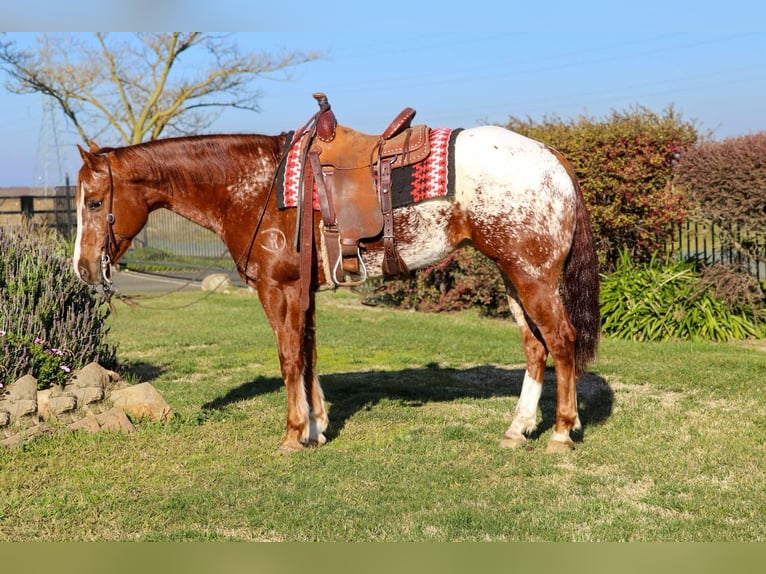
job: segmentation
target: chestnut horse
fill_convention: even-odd
[[[549,353],[554,361],[557,390],[556,421],[546,449],[553,451],[575,448],[569,431],[580,428],[576,392],[577,376],[595,356],[600,327],[598,269],[589,216],[571,166],[553,149],[500,127],[485,126],[462,130],[455,141],[455,197],[432,200],[394,210],[394,226],[399,254],[410,271],[432,264],[468,242],[496,263],[504,279],[512,315],[520,328],[527,365],[514,417],[500,444],[511,449],[522,445],[535,428],[545,366]],[[119,148],[79,148],[84,163],[78,174],[76,198],[78,227],[73,260],[75,272],[85,283],[109,285],[109,266],[123,255],[154,209],[166,208],[218,234],[233,257],[242,280],[256,290],[276,336],[287,401],[286,432],[279,449],[293,451],[324,443],[328,417],[316,369],[315,312],[314,291],[329,282],[318,232],[321,217],[315,211],[311,292],[307,311],[301,303],[300,257],[295,244],[298,209],[278,209],[274,181],[288,134],[270,136],[250,134],[170,138]],[[383,240],[375,239],[363,245],[362,259],[370,276],[381,275]]]

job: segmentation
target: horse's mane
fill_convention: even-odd
[[[166,179],[173,188],[187,186],[190,182],[223,184],[233,182],[240,177],[247,162],[259,158],[258,168],[263,171],[264,160],[272,162],[275,170],[281,153],[285,135],[273,136],[254,134],[216,134],[159,139],[124,147],[104,147],[95,151],[97,155],[113,154],[123,167],[120,176],[130,178],[150,178]]]

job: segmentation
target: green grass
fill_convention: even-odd
[[[120,304],[111,324],[123,375],[131,381],[150,380],[180,415],[169,424],[140,423],[136,434],[65,434],[37,439],[24,447],[0,450],[0,540],[251,540],[326,541],[588,541],[761,541],[766,539],[766,413],[761,396],[766,374],[766,353],[759,343],[640,343],[604,339],[594,371],[579,384],[580,411],[586,428],[575,452],[561,456],[544,453],[553,420],[555,400],[552,369],[547,373],[538,434],[525,450],[507,451],[498,446],[519,396],[524,360],[517,328],[509,321],[482,318],[470,313],[434,315],[361,307],[349,292],[319,295],[319,368],[331,416],[328,445],[287,457],[276,452],[284,427],[285,403],[273,335],[255,297],[239,292],[230,296],[214,295],[179,310],[130,309]],[[165,308],[200,299],[200,293],[176,293],[145,304]]]

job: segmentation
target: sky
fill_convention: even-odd
[[[766,10],[760,2],[729,2],[723,7],[700,8],[698,3],[664,2],[590,4],[565,13],[574,3],[491,2],[478,0],[452,10],[430,2],[391,3],[327,2],[323,4],[293,0],[278,8],[259,8],[263,3],[222,0],[215,5],[233,12],[227,16],[206,13],[211,3],[169,1],[147,21],[145,11],[114,9],[91,24],[94,29],[182,29],[205,25],[233,31],[231,37],[243,52],[319,51],[323,58],[296,67],[288,80],[258,79],[255,87],[261,91],[260,113],[225,111],[208,132],[274,134],[302,126],[317,109],[312,92],[325,91],[340,123],[367,133],[380,133],[404,106],[417,109],[416,123],[454,127],[506,122],[510,116],[537,119],[554,116],[569,120],[582,115],[599,118],[640,105],[660,114],[671,105],[685,120],[694,121],[700,131],[719,139],[766,131]],[[0,186],[59,185],[67,173],[73,180],[81,162],[75,146],[80,140],[55,107],[45,105],[41,95],[16,95],[5,90],[6,75],[0,71]],[[6,30],[49,30],[76,25],[71,10],[59,18],[58,3],[30,0],[20,8],[0,7]],[[1,39],[31,46],[37,33],[11,31]],[[291,31],[280,31],[292,11]],[[180,6],[196,6],[191,17]],[[130,6],[157,5],[138,0]],[[120,144],[117,140],[97,142],[102,145]],[[262,31],[236,31],[243,27]]]

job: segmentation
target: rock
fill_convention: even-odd
[[[98,415],[88,415],[66,426],[68,429],[74,431],[82,430],[93,433],[101,431],[126,432],[134,432],[135,428],[130,421],[125,413],[118,408],[114,407]]]
[[[57,416],[73,411],[77,408],[78,404],[76,396],[70,393],[62,393],[59,395],[49,397],[49,411]]]
[[[4,411],[8,413],[8,424],[15,424],[24,428],[37,424],[39,421],[37,414],[37,381],[32,375],[25,375],[8,386],[6,392],[0,398],[0,411]]]
[[[172,409],[156,389],[149,382],[132,385],[120,379],[119,375],[94,362],[75,372],[64,387],[57,386],[37,392],[37,380],[29,374],[8,386],[0,396],[0,445],[5,446],[17,445],[42,432],[55,432],[65,428],[70,430],[130,432],[136,431],[129,416],[138,421],[145,418],[163,423],[174,416]]]
[[[45,423],[39,423],[7,437],[0,441],[0,446],[6,446],[10,447],[17,446],[32,439],[35,436],[45,433],[52,433],[53,429]]]
[[[38,414],[41,418],[46,419],[48,418],[49,406],[49,401],[50,395],[53,391],[53,388],[49,388],[41,391],[37,391]]]
[[[149,383],[140,383],[126,388],[113,391],[110,396],[111,403],[136,420],[147,418],[156,421],[163,422],[168,420],[174,416],[172,409],[156,389]]]
[[[228,275],[224,273],[214,273],[206,276],[201,283],[201,290],[206,292],[215,291],[220,293],[229,294],[232,288],[232,284]]]
[[[66,428],[75,431],[83,430],[88,432],[95,433],[100,430],[100,426],[95,416],[86,416],[69,424]]]
[[[73,393],[61,390],[61,388],[51,388],[42,391],[38,391],[38,413],[41,418],[46,421],[70,422],[77,416],[75,412],[78,406],[77,396]]]
[[[98,422],[101,430],[120,432],[134,432],[135,428],[124,411],[116,407],[114,407],[96,416],[95,418]]]
[[[113,371],[108,370],[104,368],[96,362],[91,362],[79,370],[74,372],[71,378],[70,383],[65,386],[65,391],[71,393],[77,398],[78,406],[82,408],[89,404],[103,400],[105,397],[106,388],[110,385],[119,380],[119,375]]]

